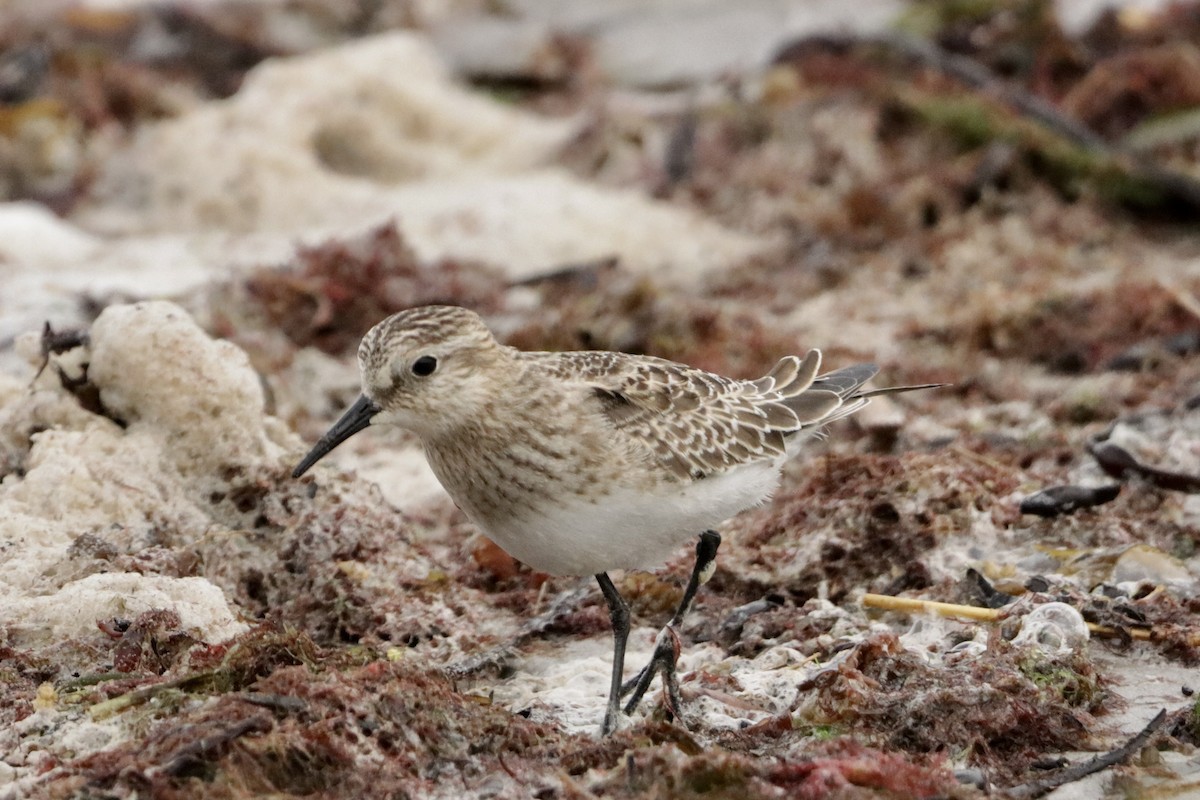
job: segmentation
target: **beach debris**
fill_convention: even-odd
[[[1110,484],[1102,486],[1090,487],[1071,485],[1054,486],[1030,495],[1022,500],[1019,507],[1021,513],[1047,518],[1073,513],[1078,510],[1097,506],[1110,502],[1118,496],[1121,488],[1119,484]]]

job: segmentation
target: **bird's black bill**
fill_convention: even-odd
[[[361,396],[316,444],[292,472],[292,478],[299,478],[319,460],[351,436],[370,425],[371,420],[381,409],[365,396]]]

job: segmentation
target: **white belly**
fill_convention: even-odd
[[[541,506],[480,528],[507,552],[535,569],[557,575],[589,575],[616,569],[651,569],[661,564],[686,542],[745,509],[763,503],[777,487],[779,479],[779,464],[768,461],[741,466],[731,472],[654,493],[643,493],[625,487],[590,502],[573,495],[568,503]]]

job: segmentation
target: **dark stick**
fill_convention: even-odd
[[[1123,745],[1109,752],[1097,756],[1084,763],[1068,768],[1044,778],[1015,786],[1000,793],[1007,800],[1027,800],[1040,797],[1065,784],[1080,780],[1090,775],[1126,761],[1140,750],[1153,735],[1162,727],[1168,713],[1164,708],[1136,735]]]

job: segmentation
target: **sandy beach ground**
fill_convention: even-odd
[[[1200,5],[1004,2],[969,4],[576,0],[174,3],[13,1],[0,11],[0,799],[87,797],[691,798],[1182,797],[1198,790],[1200,610]],[[947,383],[939,390],[886,398],[808,442],[772,501],[726,522],[717,570],[681,629],[682,718],[654,690],[613,737],[599,738],[612,651],[608,614],[593,580],[536,574],[484,539],[440,489],[411,434],[382,428],[357,435],[299,481],[291,468],[359,392],[355,351],[363,332],[392,312],[434,302],[477,309],[504,342],[526,349],[611,349],[662,356],[737,377],[760,377],[782,356],[821,347],[827,369],[873,360],[882,369],[874,384]],[[683,591],[693,547],[685,545],[661,570],[613,575],[635,613],[627,669],[638,670]],[[883,608],[891,597],[972,607],[979,618]],[[1070,770],[1117,749],[1113,767]]]

